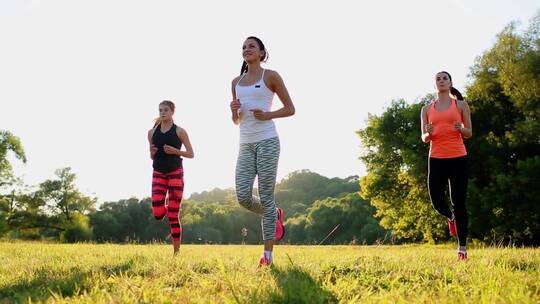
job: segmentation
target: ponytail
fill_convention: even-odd
[[[450,90],[450,93],[458,100],[464,100],[463,95],[460,93],[461,92],[452,86]]]
[[[248,65],[246,61],[243,61],[240,75],[242,75],[248,71]]]
[[[158,117],[154,119],[154,122],[153,129],[157,128],[161,123],[161,119],[162,118]]]

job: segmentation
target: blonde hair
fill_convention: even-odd
[[[166,100],[162,100],[164,101],[160,102],[159,106],[163,105],[168,106],[171,110],[173,113],[175,110],[175,105],[172,101]],[[161,124],[161,120],[160,117],[158,117],[154,119],[154,124],[153,128],[155,128]]]

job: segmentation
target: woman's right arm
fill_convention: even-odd
[[[233,80],[231,86],[233,101],[231,101],[230,106],[232,117],[231,117],[234,124],[238,125],[240,120],[239,112],[240,106],[240,102],[238,99],[237,100],[235,87],[238,80],[240,76],[239,76],[234,79]]]
[[[154,160],[156,152],[157,152],[157,147],[154,146],[152,142],[152,137],[155,129],[152,129],[148,131],[148,139],[150,147],[150,156],[152,160]]]
[[[427,111],[429,107],[427,105],[422,108],[421,115],[421,138],[424,143],[427,143],[431,141],[431,133],[433,132],[433,128],[432,124],[428,123],[428,120]]]

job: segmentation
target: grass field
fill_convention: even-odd
[[[395,246],[278,246],[275,251],[275,266],[259,270],[257,266],[261,246],[222,245],[184,245],[179,256],[173,258],[171,245],[122,245],[15,243],[0,243],[0,303],[26,303],[30,302],[69,303],[325,303],[397,303],[404,302],[429,303],[540,303],[540,249],[488,248],[470,250],[468,262],[457,262],[454,247],[419,245]]]

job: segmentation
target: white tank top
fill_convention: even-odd
[[[240,111],[240,143],[253,143],[278,136],[274,122],[271,120],[262,121],[255,118],[251,109],[260,109],[265,112],[270,112],[274,93],[264,84],[264,78],[265,70],[263,69],[262,78],[253,85],[245,86],[239,85],[240,81],[244,78],[245,74],[239,79],[235,87],[236,95],[241,104]]]

